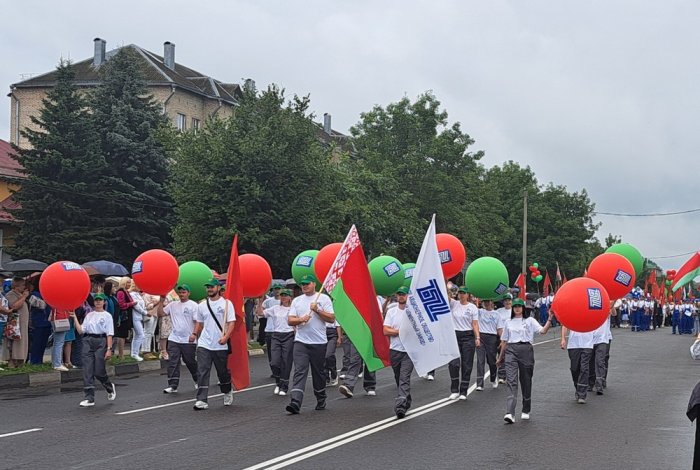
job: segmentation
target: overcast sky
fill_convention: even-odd
[[[698,163],[700,108],[700,4],[692,1],[471,1],[363,1],[339,2],[142,0],[131,2],[9,0],[3,3],[0,39],[0,83],[7,91],[22,75],[49,72],[62,56],[81,61],[92,56],[94,37],[106,39],[108,50],[130,42],[161,55],[164,40],[176,43],[176,61],[228,83],[251,77],[261,86],[278,82],[290,93],[309,94],[316,114],[332,113],[333,128],[345,133],[364,110],[432,90],[447,109],[451,121],[458,121],[476,141],[475,150],[485,150],[487,167],[510,160],[532,167],[541,183],[553,182],[577,191],[585,188],[600,211],[631,213],[669,212],[700,208]],[[700,212],[681,216],[645,218],[597,217],[603,224],[598,234],[601,242],[608,233],[618,234],[648,257],[674,255],[700,249]],[[9,139],[9,98],[1,94],[0,138]],[[656,260],[665,269],[677,268],[688,256]]]

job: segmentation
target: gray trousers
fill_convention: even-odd
[[[337,368],[336,353],[338,336],[336,327],[327,327],[326,330],[327,341],[326,345],[325,362],[326,379],[335,379],[337,376]]]
[[[286,393],[289,388],[289,379],[293,360],[294,338],[294,331],[284,333],[275,332],[270,334],[271,338],[271,353],[270,366],[275,377],[277,385],[280,389]]]
[[[106,337],[94,337],[83,334],[82,341],[82,362],[84,386],[84,395],[87,400],[94,401],[95,388],[94,383],[96,377],[108,393],[113,391],[113,386],[109,379],[106,370],[105,356],[107,341]]]
[[[476,378],[477,386],[484,387],[485,363],[488,362],[489,367],[490,381],[495,382],[497,375],[497,368],[496,364],[498,345],[498,339],[496,334],[480,333],[480,339],[481,347],[476,349],[477,359],[477,376]]]
[[[506,380],[506,373],[505,366],[501,367],[498,367],[498,369],[497,376],[499,380],[504,379],[502,380]],[[497,336],[497,350],[500,352],[501,339],[500,336]]]
[[[196,357],[196,343],[180,343],[169,341],[167,343],[167,352],[169,357],[167,370],[168,384],[172,389],[177,389],[179,385],[181,360],[184,362],[191,375],[194,382],[198,382],[198,377]]]
[[[228,355],[227,350],[211,350],[201,347],[197,347],[196,351],[197,361],[198,387],[196,398],[197,400],[207,402],[210,379],[210,375],[212,364],[216,369],[221,393],[229,393],[232,389],[230,372],[227,365]]]
[[[593,388],[597,391],[602,391],[606,385],[607,368],[606,359],[609,355],[608,353],[609,347],[609,343],[600,343],[594,345],[592,357],[589,363],[589,388]]]
[[[349,360],[348,368],[346,374],[343,384],[351,390],[349,391],[353,391],[359,377],[360,371],[364,370],[363,379],[363,388],[368,391],[376,389],[376,373],[368,370],[361,357],[357,349],[352,342],[348,340]]]
[[[293,383],[290,395],[292,403],[296,403],[300,408],[302,403],[308,374],[310,367],[312,378],[312,384],[315,396],[319,404],[325,401],[326,397],[326,382],[324,369],[326,344],[309,344],[298,342],[294,342],[293,353],[294,370]]]
[[[586,398],[588,389],[589,365],[592,355],[594,349],[575,348],[573,349],[568,349],[568,353],[570,360],[570,367],[572,378],[576,391],[576,398]]]
[[[410,378],[414,368],[413,364],[407,353],[390,349],[390,359],[397,387],[397,396],[395,400],[394,412],[401,410],[406,411],[411,407]]]
[[[342,338],[341,346],[343,350],[343,355],[340,373],[342,375],[346,373],[348,369],[350,361],[351,345],[352,344],[349,339],[345,333],[343,333]]]
[[[506,402],[507,413],[514,416],[518,394],[518,385],[520,382],[520,386],[523,396],[522,413],[530,413],[531,407],[531,401],[532,379],[534,371],[534,351],[531,343],[510,343],[506,345],[505,360],[505,365],[506,381],[509,392]]]
[[[476,348],[475,345],[475,339],[473,331],[456,331],[457,341],[460,353],[460,357],[449,362],[448,367],[451,380],[451,385],[450,389],[451,393],[459,393],[466,396],[468,392],[470,378],[473,367],[474,357]],[[460,368],[461,370],[461,382],[460,379]]]

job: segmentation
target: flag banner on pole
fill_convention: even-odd
[[[383,319],[357,230],[353,224],[322,286],[331,297],[337,321],[355,347],[370,371],[374,371],[390,365],[389,344],[387,337],[383,333]]]
[[[556,264],[557,268],[555,276],[555,282],[561,283],[562,281],[562,277],[561,272],[559,267],[558,262]]]
[[[237,244],[238,238],[236,233],[233,240],[227,275],[226,286],[224,297],[231,301],[234,307],[236,319],[233,332],[229,340],[232,352],[228,357],[228,367],[231,374],[232,380],[235,390],[241,390],[250,386],[250,378],[248,348],[245,317],[243,292],[241,284],[241,277]]]
[[[700,275],[700,252],[696,252],[677,272],[673,282],[671,288],[674,293],[682,287],[688,284]]]
[[[519,287],[518,297],[523,300],[526,300],[526,287],[525,274],[521,273],[520,273],[517,278],[515,282],[515,286]]]
[[[545,276],[544,281],[543,294],[545,297],[549,296],[551,287],[551,280],[547,270],[545,270]]]
[[[436,243],[435,224],[434,214],[425,238],[414,271],[404,316],[402,317],[399,329],[399,337],[413,363],[418,374],[422,376],[436,368],[446,364],[452,360],[460,357],[453,321]]]

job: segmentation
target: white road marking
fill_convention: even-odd
[[[402,423],[460,401],[444,398],[418,408],[409,412],[404,419],[398,419],[394,417],[387,418],[306,447],[244,469],[245,470],[277,470],[328,451],[388,428]],[[533,344],[533,346],[544,344],[559,340],[559,337]],[[467,395],[471,395],[476,388],[476,384],[472,384],[468,390]]]
[[[34,428],[26,430],[25,430],[8,433],[2,434],[0,434],[0,438],[8,437],[18,435],[34,432],[40,431],[44,429],[42,428]]]
[[[148,411],[156,409],[164,408],[178,405],[182,404],[191,403],[196,401],[196,399],[190,399],[186,400],[175,402],[152,406],[139,409],[132,410],[114,413],[117,415],[126,415]],[[240,391],[234,391],[234,395],[235,394],[241,393],[258,389],[275,386],[275,384],[266,384],[261,386],[250,387]],[[209,398],[215,398],[223,396],[223,393],[218,393],[220,394],[209,395],[208,399]]]

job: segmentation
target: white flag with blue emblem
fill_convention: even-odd
[[[411,359],[418,374],[422,376],[460,356],[446,288],[436,242],[435,223],[434,215],[426,235],[414,270],[409,294],[404,315],[399,328],[399,336],[402,343]]]

